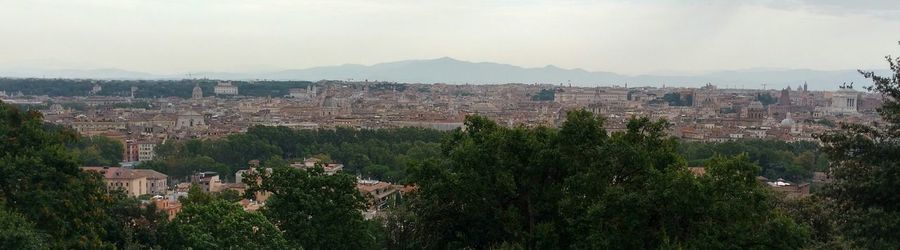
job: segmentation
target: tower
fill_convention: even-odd
[[[199,84],[198,84],[193,88],[192,95],[192,99],[202,99],[203,97],[202,90],[199,86]]]
[[[779,106],[789,106],[791,105],[790,92],[791,90],[789,86],[781,91],[781,95],[778,101]]]

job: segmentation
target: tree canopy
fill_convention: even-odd
[[[123,160],[124,145],[121,142],[104,136],[95,136],[91,137],[81,137],[73,143],[69,143],[68,147],[77,157],[77,159],[81,164],[89,166],[118,166]]]
[[[209,200],[186,203],[183,209],[166,228],[167,239],[164,243],[167,248],[174,249],[290,249],[289,245],[282,235],[281,231],[276,227],[262,214],[244,211],[241,206],[233,202],[222,199],[213,198]]]
[[[760,166],[759,175],[774,180],[780,178],[796,182],[806,182],[813,176],[814,171],[825,171],[828,162],[827,157],[815,142],[787,142],[775,140],[745,140],[720,143],[709,143],[687,142],[679,143],[678,152],[688,161],[688,165],[701,167],[711,158],[718,154],[730,156],[746,154],[749,160]]]
[[[23,225],[24,232],[28,232],[28,224],[33,224],[38,234],[47,234],[46,245],[50,248],[106,248],[132,246],[147,243],[129,239],[138,238],[152,240],[140,222],[156,222],[154,213],[144,213],[147,209],[138,207],[137,201],[125,198],[123,193],[107,191],[106,185],[98,174],[81,171],[76,155],[68,152],[65,145],[77,141],[78,137],[73,131],[43,124],[42,114],[33,111],[23,112],[12,106],[0,102],[0,148],[0,203],[9,214],[3,215],[12,219],[11,223],[18,223],[16,218],[23,218],[29,222]]]
[[[248,162],[252,160],[264,161],[275,157],[290,161],[312,156],[319,156],[335,162],[344,164],[346,171],[393,182],[406,182],[406,168],[411,164],[435,156],[439,149],[439,142],[445,133],[435,130],[416,128],[383,129],[377,130],[343,128],[312,130],[296,130],[285,127],[254,126],[248,129],[248,133],[231,135],[221,140],[194,140],[178,143],[169,143],[157,147],[157,156],[158,160],[141,164],[138,168],[150,168],[177,178],[183,178],[197,171],[216,171],[230,178],[235,171],[248,168]]]
[[[467,117],[465,130],[453,132],[442,145],[442,158],[417,165],[413,178],[420,189],[408,205],[413,217],[405,219],[415,240],[407,244],[411,248],[484,248],[515,247],[543,249],[568,248],[798,248],[807,242],[808,230],[774,208],[772,197],[756,179],[759,169],[746,155],[713,157],[707,163],[707,175],[696,176],[687,170],[685,161],[677,152],[677,142],[664,134],[669,123],[641,118],[632,119],[624,132],[606,133],[603,120],[584,110],[568,112],[566,121],[559,130],[544,128],[504,128],[483,117]]]
[[[352,176],[345,174],[326,175],[321,166],[306,170],[302,170],[282,165],[269,164],[268,166],[262,166],[252,175],[247,176],[247,182],[251,187],[248,192],[262,191],[272,193],[262,211],[284,234],[285,238],[292,244],[308,249],[367,249],[375,246],[375,236],[369,231],[361,213],[366,201],[356,189],[356,179]],[[267,174],[265,167],[273,168],[272,174]],[[261,179],[261,183],[254,182],[257,178]]]

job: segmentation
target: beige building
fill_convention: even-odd
[[[176,124],[176,129],[205,129],[208,127],[205,123],[204,116],[201,114],[191,110],[187,110],[189,111],[182,112],[178,114]]]
[[[167,189],[167,176],[154,170],[144,169],[130,169],[115,167],[81,167],[85,171],[93,171],[102,175],[107,186],[108,190],[121,190],[130,196],[138,196],[148,194],[164,194]]]
[[[114,121],[110,120],[102,121],[92,121],[81,120],[70,123],[73,129],[81,134],[97,134],[110,131],[125,131],[127,128],[127,122],[121,121]]]
[[[147,193],[152,194],[156,194],[160,195],[165,194],[168,189],[168,180],[167,175],[158,172],[153,170],[145,169],[135,169],[131,171],[133,171],[140,175],[145,177],[147,185],[146,186]]]
[[[157,209],[166,213],[168,220],[174,219],[176,215],[180,212],[182,208],[182,204],[176,200],[170,200],[160,196],[152,198],[152,199]]]
[[[229,82],[219,82],[214,88],[214,93],[217,95],[238,95],[238,87],[233,85]]]
[[[383,182],[375,180],[357,180],[357,189],[367,200],[367,206],[369,210],[380,210],[387,206],[390,199],[395,195],[399,194],[397,187],[387,182]]]
[[[223,183],[220,179],[218,173],[214,172],[201,172],[191,176],[191,184],[199,184],[205,192],[218,192],[223,190]]]

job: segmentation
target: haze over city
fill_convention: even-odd
[[[900,32],[900,2],[819,0],[631,0],[589,1],[575,0],[31,0],[0,0],[0,249],[661,249],[900,249]]]
[[[502,63],[525,67],[555,66],[630,75],[692,75],[722,70],[773,69],[851,70],[880,68],[885,51],[895,49],[900,22],[900,5],[893,1],[478,1],[276,1],[113,1],[91,0],[43,1],[0,1],[0,32],[7,38],[0,41],[0,69],[11,71],[26,69],[119,69],[163,75],[180,75],[197,71],[238,73],[283,70],[347,64],[372,64],[405,60],[450,57],[465,61]]]

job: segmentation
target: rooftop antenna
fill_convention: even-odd
[[[762,86],[763,86],[763,90],[767,90],[766,89],[767,84],[765,83],[763,83]]]

